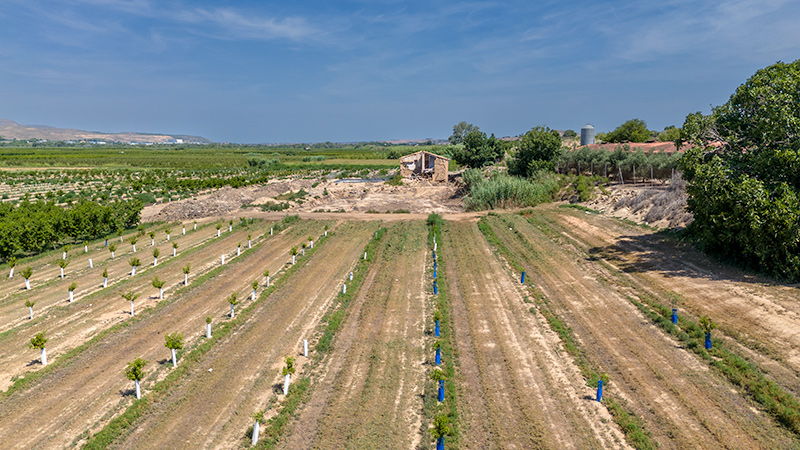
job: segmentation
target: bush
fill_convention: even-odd
[[[469,193],[464,199],[466,210],[484,210],[488,209],[533,206],[552,200],[558,191],[560,184],[555,174],[544,172],[539,172],[528,180],[521,178],[499,173],[492,175],[489,179],[477,178],[475,172],[465,173],[465,181],[468,187]]]

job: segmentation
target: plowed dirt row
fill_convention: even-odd
[[[356,262],[372,233],[377,227],[377,223],[358,223],[343,226],[332,240],[319,248],[313,258],[255,310],[241,326],[211,351],[182,384],[154,408],[116,448],[168,448],[172,449],[235,448],[252,424],[251,413],[264,408],[282,380],[279,371],[285,355],[296,355],[303,338],[309,336],[337,293],[345,276]]]
[[[726,380],[711,371],[693,354],[685,350],[645,319],[626,297],[629,293],[607,281],[613,277],[598,264],[577,255],[575,250],[548,227],[550,238],[519,215],[488,218],[498,236],[528,269],[533,281],[550,300],[553,307],[571,328],[591,361],[610,376],[609,394],[621,396],[636,414],[642,417],[662,448],[748,449],[759,448],[785,448],[793,443],[791,436],[734,389]]]
[[[164,348],[164,333],[181,332],[189,347],[204,335],[205,317],[211,316],[215,322],[225,319],[230,310],[226,297],[233,291],[239,292],[242,299],[249,298],[250,283],[257,278],[264,284],[262,273],[267,268],[273,273],[283,266],[289,258],[287,249],[301,242],[310,234],[316,236],[322,233],[322,224],[318,222],[301,222],[225,266],[224,270],[196,288],[190,289],[160,311],[115,333],[83,352],[68,365],[48,374],[33,387],[0,400],[0,442],[8,443],[8,448],[62,448],[105,425],[110,419],[132,401],[130,381],[125,378],[123,373],[126,363],[140,356],[152,362],[146,368],[148,376],[143,383],[144,390],[156,380],[163,377],[171,366],[168,349]]]
[[[441,246],[453,311],[453,327],[460,364],[458,381],[461,387],[459,410],[463,412],[465,425],[461,442],[468,448],[516,448],[521,449],[544,448],[627,448],[622,433],[614,425],[608,412],[597,402],[592,401],[592,389],[586,386],[577,368],[565,352],[558,352],[560,341],[541,316],[531,314],[518,280],[512,280],[507,271],[490,251],[475,223],[448,223],[444,230],[444,241]]]
[[[713,262],[695,250],[684,246],[679,247],[648,231],[622,225],[618,222],[602,216],[562,212],[561,214],[547,214],[561,232],[583,251],[591,255],[603,257],[639,288],[646,290],[668,306],[676,297],[680,315],[687,311],[695,316],[707,315],[720,325],[720,331],[750,349],[740,350],[759,364],[778,382],[796,395],[800,395],[800,305],[797,285],[783,285]]]
[[[78,256],[68,258],[70,262],[65,271],[65,279],[59,277],[59,267],[50,263],[34,271],[34,275],[49,278],[41,278],[38,283],[31,282],[32,290],[24,290],[24,279],[20,276],[15,275],[15,281],[19,286],[0,302],[0,331],[5,331],[22,323],[29,323],[28,311],[23,302],[28,299],[35,301],[34,312],[35,317],[47,312],[49,308],[66,303],[68,299],[68,286],[74,282],[78,285],[74,293],[76,300],[102,289],[102,274],[105,268],[109,271],[108,286],[113,289],[115,284],[130,278],[131,268],[129,261],[130,257],[135,256],[139,258],[143,265],[137,269],[137,275],[146,276],[142,272],[149,272],[153,265],[151,239],[147,236],[137,243],[137,252],[133,254],[131,245],[126,243],[117,250],[115,259],[111,260],[109,251],[103,250],[92,250],[84,255],[82,247]],[[179,243],[178,258],[186,251],[212,239],[212,231],[215,237],[216,231],[205,228],[195,232],[187,231],[187,236],[173,235],[171,241],[166,241],[164,236],[159,236],[155,246],[161,252],[159,263],[166,263],[172,259],[172,242]],[[89,257],[93,258],[94,268],[90,268],[88,262]],[[48,268],[55,268],[48,274],[40,273]],[[176,273],[182,277],[179,267]],[[235,251],[236,242],[232,243]]]
[[[47,348],[49,360],[54,361],[64,352],[79,345],[104,330],[131,317],[129,303],[120,297],[120,291],[141,293],[135,304],[135,309],[139,311],[158,303],[158,290],[151,285],[153,277],[157,276],[164,282],[165,299],[169,299],[173,290],[183,286],[183,273],[181,268],[189,262],[193,266],[189,277],[194,278],[221,264],[220,255],[225,253],[229,261],[235,260],[237,243],[253,232],[253,227],[240,229],[213,239],[197,252],[189,252],[185,249],[175,257],[170,257],[143,271],[132,277],[127,273],[124,280],[103,290],[102,283],[98,283],[97,295],[79,297],[71,304],[62,299],[46,311],[38,312],[33,321],[25,320],[12,329],[0,335],[0,345],[4,350],[0,357],[0,389],[7,389],[13,377],[41,368],[38,353],[28,348],[28,339],[38,331],[46,330],[49,340]]]
[[[425,380],[424,323],[429,315],[424,286],[424,270],[427,231],[424,222],[414,221],[391,226],[363,284],[333,345],[334,351],[327,357],[310,401],[301,413],[289,436],[281,443],[280,448],[351,449],[414,449],[423,437],[419,435],[422,405],[421,392]]]

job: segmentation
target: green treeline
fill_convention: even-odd
[[[91,201],[82,201],[67,209],[61,208],[53,202],[39,200],[35,202],[25,200],[16,205],[0,202],[0,258],[7,258],[18,253],[33,254],[55,246],[60,243],[94,239],[111,234],[118,229],[132,227],[139,223],[142,206],[140,201],[116,201],[105,206]]]

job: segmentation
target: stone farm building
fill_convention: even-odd
[[[401,174],[404,178],[419,177],[430,177],[435,181],[448,181],[448,168],[450,159],[448,158],[424,151],[419,151],[400,158],[400,166]]]

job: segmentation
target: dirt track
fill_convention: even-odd
[[[206,316],[212,316],[215,323],[225,319],[230,307],[225,299],[232,291],[239,291],[245,307],[249,298],[249,283],[260,276],[267,267],[274,273],[290,259],[286,249],[303,241],[308,234],[319,235],[322,231],[322,224],[303,222],[270,239],[261,246],[226,265],[223,271],[196,288],[190,289],[160,311],[115,333],[83,352],[68,365],[51,372],[32,387],[0,400],[0,442],[13,443],[12,448],[61,448],[106,424],[119,409],[117,405],[124,407],[131,403],[131,384],[122,373],[128,361],[140,356],[152,362],[145,368],[148,376],[143,383],[145,394],[149,385],[166,374],[172,364],[168,362],[169,351],[164,346],[164,333],[183,332],[188,347],[203,336]]]
[[[584,219],[582,215],[548,207],[533,212],[534,226],[519,215],[491,217],[490,222],[498,236],[529,270],[532,280],[545,294],[573,331],[591,360],[610,375],[611,385],[607,388],[608,394],[622,397],[645,422],[662,448],[742,448],[785,448],[793,443],[793,438],[752,402],[740,394],[720,376],[712,372],[693,354],[685,350],[644,318],[628,299],[630,288],[613,283],[614,276],[592,261],[589,255],[572,246],[567,236],[576,226],[561,228],[553,217],[565,214]]]
[[[309,336],[341,286],[341,282],[357,260],[377,224],[359,223],[341,227],[333,238],[318,250],[312,259],[256,309],[232,335],[213,349],[180,386],[155,407],[116,448],[164,448],[177,449],[220,448],[227,449],[236,447],[252,424],[251,413],[263,408],[283,380],[279,372],[285,355],[296,355],[303,338]]]
[[[424,438],[419,435],[422,403],[420,396],[425,377],[424,324],[427,317],[424,270],[427,231],[422,221],[399,223],[390,227],[361,288],[351,307],[342,329],[333,344],[334,350],[326,359],[309,404],[304,408],[290,434],[281,444],[280,448],[351,449],[413,449]]]
[[[621,433],[613,424],[606,409],[592,400],[592,391],[585,383],[566,352],[559,353],[560,341],[541,316],[531,314],[520,285],[491,253],[474,223],[448,223],[441,248],[444,260],[453,312],[453,324],[460,364],[458,376],[461,387],[459,408],[464,418],[464,429],[461,441],[466,448],[628,448]]]

